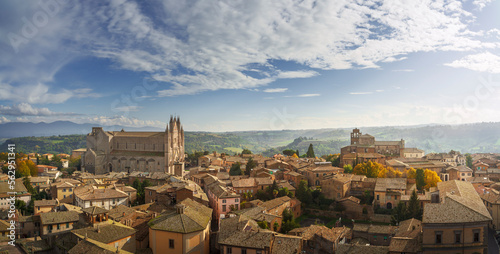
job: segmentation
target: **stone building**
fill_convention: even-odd
[[[355,128],[351,134],[351,145],[341,148],[341,166],[349,164],[352,165],[358,163],[369,161],[381,163],[383,164],[386,158],[388,159],[401,157],[401,152],[405,147],[405,142],[402,138],[400,141],[376,141],[374,136],[367,134],[362,134],[359,129]]]
[[[184,171],[184,131],[179,118],[171,118],[164,132],[139,132],[113,131],[104,131],[102,127],[93,127],[91,133],[87,135],[87,150],[82,159],[83,170],[95,174],[103,174],[109,172],[131,172],[135,171],[148,172],[162,172],[174,174]]]

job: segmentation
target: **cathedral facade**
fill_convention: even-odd
[[[93,127],[92,132],[87,135],[87,149],[82,158],[82,165],[84,171],[96,174],[103,174],[109,172],[132,172],[136,171],[145,172],[162,172],[176,174],[182,173],[184,169],[184,133],[183,128],[180,123],[180,119],[176,117],[171,117],[164,132],[128,132],[123,130],[119,131],[104,131],[102,127]]]

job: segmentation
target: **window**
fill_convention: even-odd
[[[173,239],[169,239],[169,248],[173,249],[174,247],[174,240]]]
[[[247,250],[245,249],[241,249],[241,254],[247,254]]]
[[[397,200],[397,196],[394,196],[394,199]]]
[[[57,224],[57,228],[59,231],[60,227],[60,224]]]
[[[377,195],[377,200],[381,200],[379,198],[379,195]]]
[[[222,203],[226,203],[226,200],[224,199],[223,198]]]
[[[222,211],[225,212],[226,212],[226,205],[222,205]]]
[[[461,243],[461,231],[455,231],[455,243]]]
[[[435,240],[436,244],[441,244],[442,242],[442,231],[438,231],[436,232],[435,233]]]
[[[63,188],[63,192],[66,192],[66,188]]]
[[[227,254],[232,254],[232,248],[230,247],[226,247],[227,251]]]
[[[480,230],[473,230],[473,242],[479,242],[480,234]]]
[[[239,210],[239,205],[237,204],[235,204],[235,210]]]
[[[69,228],[69,223],[66,223],[66,228]]]
[[[256,254],[262,254],[262,251],[260,250],[256,250]]]

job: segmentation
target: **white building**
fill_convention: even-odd
[[[120,205],[128,206],[128,194],[122,191],[115,189],[108,189],[110,188],[102,189],[96,189],[92,188],[85,191],[74,191],[75,201],[75,205],[82,208],[87,208],[93,206],[95,206],[110,210]]]

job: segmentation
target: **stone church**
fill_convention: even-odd
[[[178,117],[171,117],[169,122],[164,132],[130,132],[122,130],[120,131],[104,131],[102,127],[93,127],[92,132],[87,135],[87,149],[82,158],[82,165],[84,171],[96,174],[103,174],[109,172],[131,172],[135,171],[146,172],[162,172],[180,175],[184,169],[184,161],[185,157],[184,148],[184,132]]]

